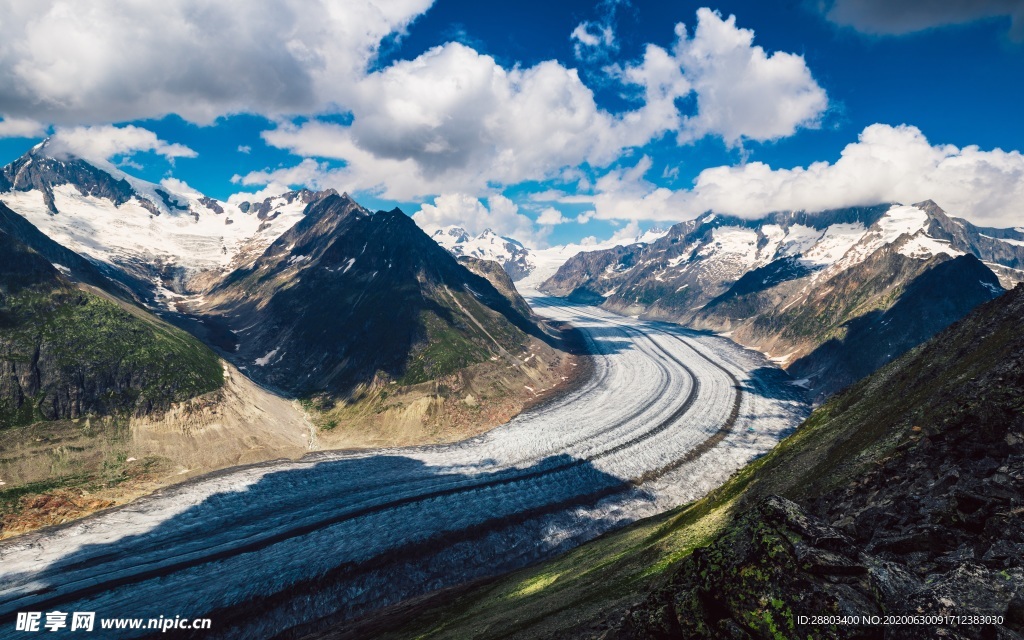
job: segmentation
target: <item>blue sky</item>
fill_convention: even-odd
[[[274,0],[260,16],[244,3],[185,2],[158,15],[135,15],[112,0],[99,1],[87,17],[79,5],[55,0],[24,9],[0,27],[0,55],[11,72],[0,78],[0,161],[9,162],[47,134],[63,140],[68,150],[156,182],[172,177],[221,200],[236,192],[299,186],[348,190],[370,208],[400,206],[426,227],[457,223],[479,231],[485,225],[538,245],[623,234],[692,217],[707,208],[753,217],[772,209],[824,208],[888,200],[935,199],[950,212],[992,226],[1024,225],[1022,202],[1024,123],[1019,113],[1024,100],[1024,3],[981,0],[965,10],[964,3],[863,0],[756,2],[523,2],[499,5],[453,0],[357,0],[332,13],[331,4]]]

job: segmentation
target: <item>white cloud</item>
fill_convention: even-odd
[[[608,50],[613,50],[617,48],[613,28],[608,24],[599,24],[585,21],[578,24],[570,34],[570,40],[574,41],[574,52],[577,59],[583,60],[602,55]]]
[[[204,194],[193,188],[184,181],[173,177],[166,177],[161,180],[160,184],[169,190],[176,193],[197,198],[203,197]]]
[[[238,206],[243,202],[258,203],[263,201],[268,198],[280,195],[289,191],[290,187],[287,185],[279,183],[271,183],[264,188],[254,192],[240,192],[233,194],[228,198],[227,203]]]
[[[557,202],[567,195],[565,191],[554,189],[548,189],[546,190],[532,193],[528,195],[528,200],[535,202]]]
[[[117,156],[130,156],[139,152],[152,152],[162,156],[171,161],[177,158],[191,158],[197,155],[195,151],[183,145],[162,140],[153,131],[132,125],[118,127],[110,125],[63,128],[58,127],[48,142],[48,151],[55,155],[70,154],[94,162],[107,162]]]
[[[709,135],[719,135],[731,146],[748,139],[758,141],[773,140],[792,135],[800,127],[815,127],[828,105],[826,93],[815,81],[802,56],[784,52],[766,53],[762,47],[753,45],[754,31],[736,28],[735,15],[724,19],[716,12],[703,8],[698,10],[698,23],[692,38],[687,37],[685,27],[678,25],[674,55],[694,88],[697,96],[697,113],[686,119],[679,138],[683,142]]]
[[[351,126],[312,121],[298,126],[286,124],[263,134],[267,143],[300,155],[344,159],[348,165],[331,177],[350,190],[375,190],[399,201],[445,192],[487,193],[491,186],[554,176],[561,168],[589,160],[610,162],[622,146],[611,135],[613,117],[597,108],[592,92],[581,82],[576,72],[551,61],[525,69],[503,69],[494,59],[456,42],[432,49],[412,61],[400,61],[365,78],[350,97],[354,118]]]
[[[950,214],[987,226],[1021,226],[1024,221],[1024,156],[1019,151],[983,150],[975,146],[932,145],[917,127],[876,124],[865,128],[856,142],[846,146],[835,163],[817,162],[805,167],[774,169],[761,162],[705,169],[697,176],[692,189],[677,191],[656,187],[644,178],[652,163],[645,157],[634,167],[610,172],[597,181],[597,195],[576,199],[593,201],[598,218],[681,221],[709,210],[752,218],[776,210],[817,210],[891,202],[911,203],[932,198]]]
[[[549,226],[562,224],[570,221],[570,219],[563,216],[560,211],[552,207],[548,207],[542,210],[536,220],[537,225]]]
[[[364,75],[383,38],[403,31],[413,19],[427,10],[433,0],[268,0],[256,3],[245,0],[152,2],[49,0],[0,0],[0,112],[12,118],[31,118],[58,124],[91,124],[160,117],[172,112],[196,123],[210,124],[220,115],[249,111],[266,115],[316,113],[344,104],[351,86]]]
[[[0,138],[35,137],[40,137],[45,136],[48,129],[46,125],[30,118],[14,118],[5,116],[0,122]]]
[[[303,185],[316,189],[327,188],[331,173],[326,163],[321,163],[307,157],[297,165],[293,166],[252,172],[244,176],[235,176],[231,179],[233,183],[247,186],[277,184],[294,185]]]
[[[500,195],[493,195],[486,200],[486,204],[478,198],[466,194],[453,193],[441,195],[435,198],[433,204],[424,204],[412,217],[423,230],[429,233],[452,225],[461,227],[474,235],[481,233],[488,228],[503,236],[507,236],[535,246],[544,246],[545,231],[537,229],[531,219],[519,212],[518,206],[507,197]]]
[[[449,43],[367,75],[352,88],[345,101],[353,113],[351,126],[313,120],[297,125],[286,122],[262,135],[267,143],[302,156],[344,160],[345,167],[319,175],[317,182],[352,191],[371,191],[395,200],[409,200],[447,192],[486,194],[503,185],[554,178],[583,163],[601,167],[613,162],[627,149],[641,146],[667,133],[676,131],[683,142],[714,134],[735,145],[746,139],[769,140],[792,134],[801,126],[814,126],[827,103],[824,91],[815,83],[801,56],[783,53],[770,54],[752,44],[753,32],[736,28],[734,18],[723,20],[717,13],[701,9],[694,38],[687,38],[685,27],[677,27],[678,40],[672,52],[649,44],[638,63],[609,67],[612,76],[637,95],[639,106],[623,113],[611,113],[598,107],[591,89],[584,85],[576,71],[549,60],[528,68],[504,68],[492,58],[460,43]],[[684,116],[677,108],[677,99],[696,91],[698,112]],[[246,177],[253,183],[266,178],[267,171]]]
[[[822,4],[822,8],[831,22],[841,26],[848,26],[867,34],[876,35],[900,35],[948,25],[972,22],[981,19],[997,17],[1009,17],[1011,21],[1011,37],[1017,40],[1024,38],[1024,0],[931,0],[924,2],[917,0],[835,0]]]
[[[627,245],[635,242],[636,238],[642,233],[638,222],[634,220],[614,232],[610,239],[601,244],[608,245]]]
[[[251,146],[247,145],[240,145],[236,148],[238,152],[244,154],[250,154],[252,149]]]

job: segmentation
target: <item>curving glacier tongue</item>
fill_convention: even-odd
[[[557,299],[532,298],[539,312],[581,327],[594,353],[592,376],[571,393],[539,407],[482,436],[451,445],[350,453],[338,452],[232,470],[185,484],[67,527],[40,532],[0,544],[0,621],[24,610],[96,611],[99,617],[209,616],[215,620],[215,637],[260,637],[321,620],[349,620],[402,600],[473,579],[507,571],[567,549],[611,529],[695,499],[715,487],[746,462],[770,448],[808,413],[800,389],[762,357],[724,339],[671,326],[616,317],[591,307],[567,306]]]

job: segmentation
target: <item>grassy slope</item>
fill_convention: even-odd
[[[45,419],[77,418],[79,415],[59,415],[62,411],[40,404],[50,399],[50,394],[78,387],[97,388],[97,396],[85,402],[97,415],[142,412],[165,408],[169,405],[219,388],[223,381],[222,369],[217,356],[189,335],[140,312],[132,312],[112,301],[87,292],[62,287],[48,290],[31,289],[6,296],[1,307],[11,322],[0,329],[0,361],[30,363],[36,349],[48,357],[39,366],[52,369],[45,377],[57,388],[41,389],[34,399],[18,407],[0,399],[0,428],[22,425]]]
[[[961,398],[963,385],[991,368],[1010,349],[1023,349],[1018,316],[1024,304],[1024,287],[986,305],[927,344],[918,347],[824,405],[776,449],[743,469],[724,485],[701,500],[589,543],[555,560],[523,570],[461,596],[418,611],[413,619],[400,613],[392,617],[396,622],[378,629],[379,637],[456,638],[535,638],[591,630],[593,622],[636,601],[696,547],[705,545],[732,517],[759,498],[773,493],[796,499],[818,495],[850,480],[909,440],[914,426],[939,424],[963,411],[975,410],[987,400]]]
[[[44,257],[0,231],[0,395],[0,483],[0,535],[9,517],[43,494],[62,489],[114,486],[134,475],[149,473],[160,461],[144,460],[127,469],[128,417],[149,413],[218,389],[223,383],[223,369],[216,355],[192,337],[132,305],[117,300],[96,289],[79,289],[60,275]]]

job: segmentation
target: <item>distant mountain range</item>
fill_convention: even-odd
[[[521,243],[513,239],[502,237],[488,228],[475,237],[462,228],[456,226],[450,226],[433,232],[430,237],[456,257],[465,256],[483,260],[491,260],[501,265],[513,280],[519,280],[530,274],[536,267],[529,250]]]
[[[550,278],[566,260],[582,252],[611,248],[619,244],[613,241],[583,245],[558,245],[542,249],[528,247],[518,240],[499,235],[490,228],[475,236],[459,226],[448,226],[431,232],[431,238],[458,258],[464,256],[496,262],[502,266],[512,279],[525,288],[532,288]],[[665,235],[667,231],[656,228],[637,234],[630,243],[650,243]]]
[[[331,192],[293,191],[258,202],[241,201],[229,204],[205,196],[186,187],[154,184],[132,177],[111,166],[101,168],[74,156],[51,157],[46,141],[0,170],[0,200],[58,243],[99,264],[114,267],[110,274],[129,282],[141,298],[153,303],[169,294],[201,290],[223,274],[252,262],[278,237],[300,220],[307,204]]]
[[[948,216],[931,201],[909,206],[891,204],[820,212],[784,212],[751,221],[712,213],[674,226],[656,242],[582,253],[570,259],[542,287],[542,291],[600,305],[619,313],[682,323],[689,326],[726,333],[741,343],[767,352],[822,398],[860,378],[944,328],[982,302],[1001,294],[1005,287],[1024,279],[1024,232],[1014,229],[986,229]]]

